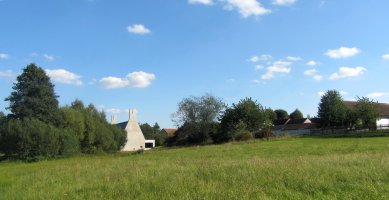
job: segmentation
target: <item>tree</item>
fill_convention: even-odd
[[[276,114],[278,120],[283,119],[288,119],[289,117],[288,112],[282,109],[278,109],[274,111]]]
[[[143,123],[145,124],[140,124],[140,127],[143,134],[146,139],[154,139],[154,135],[155,135],[153,127],[152,127],[147,123]]]
[[[225,105],[222,100],[209,94],[207,94],[201,97],[192,97],[183,99],[182,101],[178,103],[178,111],[173,114],[173,120],[179,127],[176,133],[176,136],[169,140],[170,145],[175,144],[179,145],[194,144],[204,144],[213,143],[212,139],[217,129],[217,122],[225,107]]]
[[[216,140],[218,142],[227,142],[235,139],[238,130],[236,128],[238,124],[243,123],[245,124],[245,129],[250,132],[252,132],[260,130],[262,125],[265,120],[265,116],[263,107],[256,101],[255,101],[250,98],[246,98],[242,100],[240,100],[237,104],[233,104],[231,108],[227,108],[221,120],[220,126],[220,130],[217,135]]]
[[[11,111],[10,117],[13,119],[34,118],[47,123],[55,124],[59,122],[59,117],[57,96],[54,91],[54,85],[50,81],[50,79],[42,68],[38,67],[34,64],[29,64],[25,69],[24,67],[22,74],[17,77],[17,81],[13,87],[13,91],[10,96],[5,99],[5,100],[10,102],[10,106],[6,109],[10,109]]]
[[[266,118],[270,120],[271,121],[273,121],[277,119],[277,115],[275,111],[274,111],[270,108],[266,108],[265,110],[265,114]]]
[[[304,118],[303,115],[300,110],[297,109],[293,111],[290,115],[290,119],[303,119]]]
[[[347,121],[346,119],[347,113],[347,109],[339,92],[335,90],[329,90],[322,96],[319,104],[318,111],[318,116],[321,120],[322,126],[324,127],[328,127],[341,126],[346,125]]]
[[[355,107],[355,111],[356,115],[362,122],[362,124],[364,127],[373,128],[376,126],[376,120],[378,119],[379,115],[378,107],[378,103],[373,101],[366,97],[358,98],[357,103]]]

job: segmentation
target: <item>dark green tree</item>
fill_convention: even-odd
[[[339,92],[335,90],[328,90],[321,98],[321,100],[319,104],[318,111],[318,116],[321,120],[321,125],[324,127],[330,127],[347,125],[347,109]]]
[[[303,119],[304,117],[301,111],[297,109],[295,110],[289,115],[290,119]]]
[[[155,135],[153,127],[152,127],[147,123],[143,123],[145,124],[140,124],[140,127],[143,134],[146,139],[154,139],[155,137]]]
[[[46,74],[44,70],[34,64],[29,64],[25,69],[24,67],[22,74],[17,77],[17,81],[13,87],[13,91],[10,96],[4,100],[9,101],[10,105],[7,109],[10,109],[11,113],[9,116],[13,119],[34,118],[47,123],[56,124],[59,122],[59,116],[57,96],[54,91],[54,85],[50,82],[50,78]]]
[[[361,97],[363,98],[356,97],[358,98],[357,103],[355,107],[355,111],[358,118],[361,119],[362,123],[363,126],[369,128],[375,128],[376,126],[376,120],[378,119],[379,115],[378,107],[378,103],[373,101],[366,97]]]
[[[272,121],[277,119],[277,115],[276,112],[275,112],[270,108],[266,108],[265,111],[265,116],[268,120]]]
[[[210,94],[207,94],[201,97],[192,97],[183,99],[182,101],[178,103],[178,111],[173,114],[173,121],[180,127],[176,134],[177,137],[170,139],[169,143],[172,144],[184,145],[187,144],[203,144],[212,143],[212,137],[215,133],[215,127],[222,113],[225,108],[225,105],[222,100]]]
[[[289,117],[288,112],[282,109],[278,109],[274,111],[276,114],[278,120],[283,119],[288,119]]]
[[[220,125],[220,130],[215,138],[216,142],[227,142],[235,139],[236,137],[237,130],[236,128],[239,123],[244,123],[247,131],[254,132],[260,130],[266,118],[264,110],[262,106],[258,102],[253,100],[250,98],[246,98],[242,100],[240,100],[237,104],[233,104],[232,107],[226,109],[225,113],[222,117]]]

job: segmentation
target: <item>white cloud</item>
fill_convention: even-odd
[[[266,68],[264,66],[260,65],[256,65],[255,68],[256,70],[260,70]]]
[[[320,91],[316,94],[321,97],[325,95],[325,92],[324,91]]]
[[[147,34],[151,32],[150,30],[143,25],[141,24],[133,24],[135,25],[129,26],[127,28],[128,32],[136,34]]]
[[[226,5],[225,8],[229,10],[232,10],[237,9],[241,15],[245,18],[252,16],[256,16],[263,15],[271,13],[271,10],[264,8],[261,4],[261,3],[256,0],[225,0]]]
[[[316,75],[318,71],[315,69],[309,69],[311,70],[306,70],[304,73],[304,75],[311,76],[315,75],[315,73]]]
[[[53,70],[47,69],[45,70],[48,76],[54,81],[60,83],[74,85],[81,85],[83,84],[81,80],[79,79],[82,77],[74,73],[68,71],[64,69],[55,69]]]
[[[8,59],[10,56],[9,55],[4,53],[0,53],[0,59]]]
[[[266,61],[272,60],[273,58],[271,55],[267,54],[261,54],[263,55],[256,56],[252,56],[250,59],[251,62]]]
[[[339,49],[335,49],[329,50],[324,54],[332,58],[342,58],[351,57],[357,55],[360,51],[359,49],[355,47],[351,48],[345,47],[340,47]]]
[[[43,57],[45,60],[50,61],[54,61],[55,59],[56,58],[52,55],[44,54]]]
[[[212,5],[213,3],[213,1],[211,0],[188,0],[188,3],[191,4],[199,4],[208,5]]]
[[[387,60],[389,60],[389,54],[384,54],[382,57],[382,59]]]
[[[323,78],[323,76],[319,75],[315,75],[314,74],[313,79],[317,81],[321,81]]]
[[[120,78],[111,76],[105,77],[103,78],[99,81],[101,86],[106,89],[112,89],[128,87],[140,88],[144,88],[150,85],[153,80],[155,79],[155,75],[150,73],[142,72],[144,71],[140,71],[138,72],[134,72],[130,73],[124,78]]]
[[[348,95],[348,92],[344,91],[340,91],[339,93],[343,96]]]
[[[338,72],[335,73],[330,76],[330,80],[334,80],[342,78],[355,77],[357,77],[364,74],[365,71],[367,71],[367,69],[363,67],[354,67],[356,68],[348,67],[340,67]]]
[[[386,96],[389,96],[389,93],[378,92],[374,92],[367,95],[369,98],[378,98]]]
[[[116,115],[119,114],[126,113],[129,111],[126,109],[110,108],[103,108],[104,112],[110,114]]]
[[[287,58],[286,59],[290,61],[295,61],[293,62],[298,61],[302,60],[303,59],[299,57],[287,56]]]
[[[291,5],[295,3],[297,1],[295,0],[273,0],[273,4],[278,5]]]
[[[315,62],[317,61],[311,60],[307,62],[306,65],[311,66],[312,66],[312,67],[317,65],[319,63]]]
[[[275,77],[275,74],[285,74],[290,73],[291,69],[290,65],[291,67],[292,62],[285,61],[280,60],[276,61],[275,61],[272,66],[267,67],[267,72],[261,76],[261,79],[265,80],[270,79]]]
[[[16,76],[16,74],[11,70],[6,70],[4,71],[0,71],[0,77],[12,78]]]

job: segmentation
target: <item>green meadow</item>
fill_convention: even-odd
[[[117,154],[82,156],[33,163],[13,162],[6,162],[0,163],[0,199],[389,199],[389,137],[375,137],[373,138],[296,138],[273,139],[269,141],[256,140],[248,142],[230,143],[221,145],[201,146],[182,148],[162,148],[142,153]]]

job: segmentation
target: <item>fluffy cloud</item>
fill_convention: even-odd
[[[4,53],[0,53],[0,59],[6,59],[10,57],[9,55]]]
[[[43,57],[46,61],[54,61],[55,59],[56,58],[52,55],[44,54]]]
[[[321,81],[323,78],[323,76],[319,75],[315,75],[314,74],[313,79],[317,81]]]
[[[256,65],[255,68],[256,70],[260,70],[266,68],[264,66],[260,65]]]
[[[378,98],[382,97],[387,96],[389,95],[389,93],[378,92],[374,92],[367,95],[369,98]]]
[[[261,4],[261,3],[256,0],[225,0],[226,5],[225,8],[229,10],[232,10],[237,9],[241,15],[245,18],[252,16],[256,16],[263,15],[271,13],[271,10],[264,8]]]
[[[384,54],[382,57],[382,59],[387,60],[389,60],[389,54]]]
[[[299,61],[303,59],[299,57],[287,56],[287,58],[286,59],[290,61]]]
[[[357,55],[360,51],[359,49],[355,47],[351,48],[345,47],[340,47],[339,49],[335,49],[329,50],[324,54],[332,58],[342,58],[351,57]]]
[[[342,78],[355,77],[359,77],[357,76],[363,75],[366,70],[366,68],[362,67],[354,67],[356,68],[348,67],[340,67],[338,72],[335,73],[330,76],[330,80],[334,80]]]
[[[315,75],[315,73],[316,75],[318,71],[315,69],[309,69],[311,70],[306,70],[304,73],[304,75],[311,76]]]
[[[199,4],[208,5],[212,5],[213,3],[213,1],[211,0],[188,0],[188,3],[191,4]]]
[[[82,77],[74,73],[68,71],[64,69],[55,69],[53,70],[47,69],[45,70],[48,76],[54,81],[60,83],[74,85],[81,85],[83,84],[81,80],[79,79]]]
[[[324,91],[320,91],[316,94],[321,97],[325,95],[325,92]]]
[[[261,54],[263,55],[256,56],[252,56],[250,59],[251,62],[266,61],[272,60],[273,58],[271,55],[267,54]]]
[[[120,78],[111,76],[105,77],[103,78],[99,81],[101,86],[106,89],[112,89],[128,87],[140,88],[144,88],[150,85],[153,80],[155,79],[155,75],[150,73],[142,72],[144,71],[140,71],[138,72],[134,72],[130,73],[124,78]]]
[[[295,3],[297,1],[295,0],[273,0],[273,4],[278,5],[291,5]]]
[[[311,66],[312,66],[312,67],[317,65],[317,62],[313,60],[309,61],[306,63],[306,65]]]
[[[135,24],[131,26],[128,26],[127,28],[128,32],[136,34],[141,34],[141,35],[150,33],[151,31],[143,25],[141,24]]]
[[[286,74],[290,73],[291,69],[292,62],[285,61],[279,60],[277,61],[275,61],[272,66],[267,67],[267,72],[261,76],[261,79],[265,80],[269,79],[274,78],[276,74]]]

